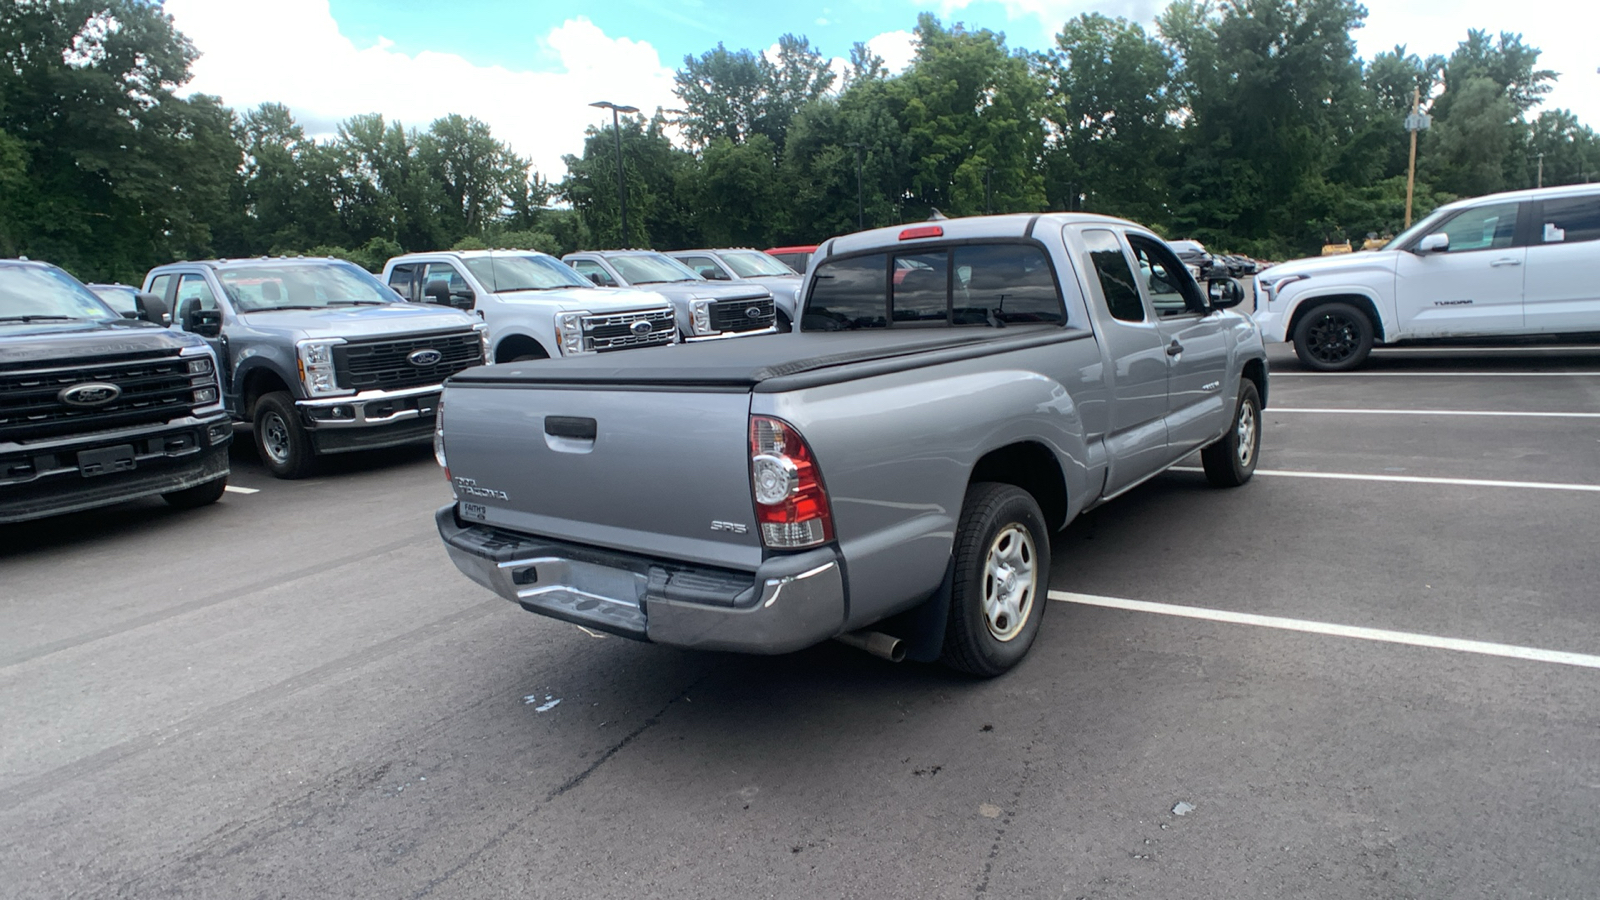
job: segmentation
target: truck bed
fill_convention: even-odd
[[[907,328],[852,332],[795,333],[752,341],[727,341],[629,351],[625,360],[599,355],[547,359],[472,369],[453,377],[453,385],[532,385],[655,386],[666,388],[742,389],[760,393],[782,392],[1053,343],[1091,338],[1091,331],[1050,325],[1029,325],[1003,328],[933,329]]]

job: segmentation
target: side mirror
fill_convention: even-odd
[[[465,311],[471,311],[475,305],[475,296],[471,292],[467,293],[451,295],[448,303],[455,308]]]
[[[606,286],[601,273],[596,272],[587,273],[587,276],[591,282],[598,286]]]
[[[1417,244],[1415,253],[1424,254],[1449,251],[1449,234],[1441,232],[1427,235]]]
[[[171,325],[170,312],[163,299],[157,295],[150,293],[140,292],[135,295],[136,312],[135,317],[142,320],[162,325]]]
[[[451,297],[448,286],[444,281],[429,281],[424,288],[424,297],[427,302],[443,305],[450,305]]]
[[[215,338],[221,336],[222,316],[220,309],[195,309],[188,314],[184,329],[202,337]]]
[[[1231,277],[1221,277],[1208,280],[1208,299],[1211,309],[1225,309],[1237,306],[1245,299],[1245,292],[1242,284],[1237,280]]]

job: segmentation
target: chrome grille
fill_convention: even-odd
[[[437,384],[452,374],[482,362],[482,342],[476,331],[466,331],[414,336],[388,340],[351,342],[333,347],[334,370],[338,387],[360,391],[399,389]],[[440,352],[440,359],[434,364],[422,366],[412,364],[407,358],[418,350],[431,350]]]
[[[19,440],[111,429],[166,420],[192,411],[195,386],[187,372],[187,361],[174,352],[95,363],[0,371],[0,438]],[[73,407],[60,400],[61,391],[71,386],[88,383],[114,383],[122,393],[105,406]]]
[[[673,312],[668,309],[601,315],[584,316],[583,325],[586,349],[602,352],[639,347],[666,345],[674,341],[676,333],[676,320]],[[635,334],[632,329],[634,322],[647,321],[651,326],[651,330],[643,334]]]
[[[712,326],[718,332],[742,332],[766,329],[774,324],[774,301],[770,296],[747,300],[721,300],[714,304],[711,311]],[[751,309],[758,310],[758,315],[753,317],[748,314]]]

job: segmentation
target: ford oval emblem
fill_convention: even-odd
[[[763,310],[757,306],[747,307],[745,311],[746,317],[753,319],[760,319],[763,315]]]
[[[411,364],[418,367],[426,367],[436,365],[442,358],[441,352],[431,348],[414,351],[407,356],[407,361]]]
[[[94,407],[106,405],[117,399],[123,393],[118,385],[107,383],[83,383],[68,387],[59,392],[58,399],[65,404],[76,407]]]
[[[630,325],[630,331],[635,335],[643,336],[649,334],[652,330],[652,324],[646,320],[637,320]]]

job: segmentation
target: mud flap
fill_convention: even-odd
[[[882,621],[871,628],[902,638],[907,644],[906,660],[918,662],[933,662],[941,658],[953,587],[954,560],[952,556],[940,585],[930,597],[917,606]]]

